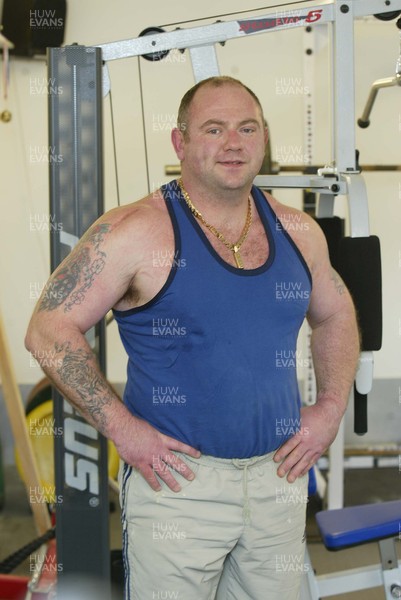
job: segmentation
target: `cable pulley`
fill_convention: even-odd
[[[389,12],[376,14],[373,16],[380,20],[385,21],[389,21],[394,19],[401,15],[401,11],[391,11]]]
[[[142,55],[143,58],[149,61],[159,61],[166,57],[169,53],[169,50],[165,50],[161,51],[157,51],[149,53]],[[149,27],[143,30],[139,35],[139,37],[161,33],[165,33],[165,30],[159,27],[153,26],[154,27]]]

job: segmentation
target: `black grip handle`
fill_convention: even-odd
[[[370,120],[364,120],[361,118],[360,117],[357,121],[358,124],[360,128],[365,128],[369,127],[370,123]]]
[[[354,432],[358,435],[363,435],[367,433],[368,429],[367,406],[367,394],[360,394],[357,390],[354,384]]]

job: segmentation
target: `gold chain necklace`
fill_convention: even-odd
[[[232,243],[225,239],[222,233],[217,230],[213,225],[208,224],[200,212],[196,208],[191,201],[188,193],[185,189],[183,185],[182,179],[178,179],[178,184],[185,200],[193,215],[219,239],[227,248],[233,252],[235,261],[238,268],[242,269],[244,268],[241,255],[239,251],[241,247],[248,235],[252,221],[252,209],[250,195],[248,198],[248,210],[245,224],[239,239],[236,243]]]

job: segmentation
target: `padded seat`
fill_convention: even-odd
[[[316,514],[316,519],[325,547],[330,550],[337,550],[389,537],[398,536],[401,530],[401,500],[396,500],[375,504],[361,505],[339,509],[321,511]]]

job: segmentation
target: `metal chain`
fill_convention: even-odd
[[[209,229],[226,247],[232,251],[237,252],[244,242],[248,235],[252,221],[252,209],[250,195],[248,198],[248,208],[246,221],[243,230],[239,239],[236,243],[231,243],[225,239],[224,235],[220,232],[214,226],[207,223],[201,213],[196,209],[183,185],[182,179],[178,179],[178,184],[186,202],[191,211],[197,219],[201,221],[203,225]]]

